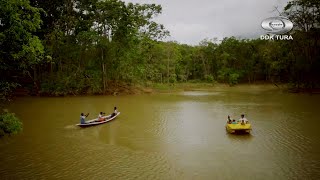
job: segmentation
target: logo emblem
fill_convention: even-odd
[[[271,17],[266,19],[262,21],[261,25],[263,29],[265,29],[268,33],[273,34],[278,34],[276,35],[284,34],[288,32],[293,28],[293,24],[289,19],[285,17],[280,16],[278,17]]]

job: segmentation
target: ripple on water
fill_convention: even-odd
[[[319,100],[300,105],[305,100],[295,95],[289,96],[283,95],[246,93],[244,89],[241,93],[234,91],[217,94],[209,92],[189,92],[180,94],[122,97],[73,97],[75,107],[59,118],[52,116],[48,117],[48,122],[33,115],[46,104],[46,108],[53,112],[62,112],[65,107],[61,107],[66,98],[52,98],[48,100],[39,99],[39,103],[34,103],[31,109],[28,105],[35,100],[30,99],[15,108],[15,112],[20,112],[24,122],[24,133],[0,144],[0,177],[4,179],[152,179],[318,179],[320,172],[319,138],[316,133],[316,127],[311,124],[301,124],[307,122],[316,122],[316,106]],[[68,114],[78,114],[80,108],[93,112],[114,102],[125,111],[120,121],[104,125],[85,129],[77,128],[73,125],[74,121]],[[253,126],[252,135],[244,136],[234,136],[226,133],[224,126],[226,115],[231,112],[237,116],[244,111],[252,118]],[[39,111],[39,116],[47,114]]]
[[[75,125],[67,125],[63,128],[66,129],[78,129],[79,127]]]
[[[22,159],[24,160],[14,164],[16,169],[9,171],[1,165],[0,172],[4,179],[8,178],[19,179],[20,176],[29,179],[37,179],[46,178],[49,173],[51,178],[66,179],[135,179],[177,179],[179,171],[172,165],[166,155],[161,153],[138,151],[133,151],[129,149],[118,146],[110,145],[94,140],[83,139],[83,141],[75,141],[75,138],[65,138],[71,140],[68,144],[62,144],[58,143],[49,145],[48,149],[44,151],[43,147],[38,147],[38,149],[43,149],[30,152],[18,157],[18,156],[7,158],[3,163],[13,161],[18,162],[13,159]],[[1,170],[6,169],[6,171]]]

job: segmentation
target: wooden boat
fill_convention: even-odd
[[[251,124],[249,123],[242,124],[239,122],[236,124],[231,124],[227,123],[226,126],[226,130],[230,133],[250,133],[252,129],[251,126]]]
[[[102,121],[98,121],[97,122],[98,118],[86,121],[86,123],[84,124],[75,124],[78,126],[83,127],[87,127],[97,125],[103,124],[113,120],[114,119],[121,113],[119,111],[115,116],[111,117],[111,115],[106,116],[102,117],[106,119]]]

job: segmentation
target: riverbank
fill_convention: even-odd
[[[227,89],[241,91],[248,91],[248,89],[258,91],[263,91],[276,90],[289,93],[301,93],[320,94],[320,89],[314,88],[315,89],[299,88],[291,88],[289,84],[281,84],[267,83],[263,82],[248,84],[250,83],[243,83],[232,86],[228,84],[220,83],[206,83],[202,82],[192,83],[187,82],[185,83],[155,83],[144,85],[134,85],[126,89],[130,91],[122,91],[120,92],[116,91],[110,94],[140,94],[149,93],[147,94],[154,93],[167,93],[187,91],[224,91]]]
[[[282,90],[287,89],[285,85],[276,85],[269,83],[246,84],[240,84],[233,86],[227,85],[229,84],[217,83],[179,83],[175,84],[153,84],[151,87],[153,91],[157,93],[175,92],[184,91],[219,91],[227,89],[231,90],[236,89],[240,91],[245,91],[248,89],[263,90],[261,91],[268,90]]]
[[[188,82],[184,83],[159,83],[139,84],[133,85],[123,86],[116,88],[110,88],[104,95],[127,95],[146,94],[169,93],[188,91],[224,91],[227,89],[241,91],[248,91],[248,89],[259,91],[277,90],[286,91],[287,87],[286,85],[276,85],[269,83],[244,84],[240,84],[233,86],[228,85],[230,84],[216,83],[207,83],[203,82],[191,83]]]
[[[250,84],[239,84],[232,86],[228,84],[218,83],[212,83],[198,82],[196,83],[187,82],[183,83],[154,83],[136,84],[132,84],[120,83],[109,85],[105,92],[93,93],[89,91],[87,92],[74,92],[56,93],[40,92],[36,94],[31,94],[29,90],[19,88],[13,96],[26,96],[33,95],[46,97],[57,96],[70,96],[93,95],[109,95],[113,96],[124,95],[150,94],[157,93],[167,93],[187,91],[218,91],[228,89],[232,90],[247,91],[248,89],[252,89],[260,91],[273,90],[279,90],[284,92],[293,93],[305,93],[318,94],[320,93],[320,89],[296,89],[290,88],[289,84],[275,84],[262,82],[258,83]]]

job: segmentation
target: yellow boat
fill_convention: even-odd
[[[230,133],[250,133],[251,129],[252,131],[251,125],[250,123],[242,124],[239,122],[236,124],[226,124],[226,130]]]

